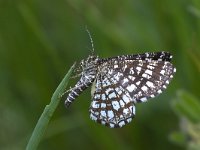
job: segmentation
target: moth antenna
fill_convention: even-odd
[[[92,48],[92,55],[94,55],[94,43],[91,35],[86,25],[85,29],[86,27],[86,32],[88,33],[90,40]]]

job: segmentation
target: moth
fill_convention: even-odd
[[[91,95],[92,97],[92,101],[89,109],[90,117],[93,120],[103,125],[113,128],[122,127],[131,121],[135,114],[135,107],[136,103],[145,102],[154,97],[162,93],[163,90],[165,90],[176,72],[176,68],[171,64],[172,55],[168,52],[161,51],[163,52],[148,52],[140,54],[130,55],[124,55],[115,57],[107,58],[100,58],[94,55],[90,55],[87,59],[81,62],[82,70],[80,79],[75,86],[76,87],[71,88],[65,103],[67,107],[87,88],[92,85]]]

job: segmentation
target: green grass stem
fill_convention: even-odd
[[[51,100],[50,104],[45,107],[43,112],[40,117],[35,127],[33,132],[27,145],[26,150],[36,150],[44,134],[50,120],[58,105],[61,99],[61,94],[64,93],[65,90],[67,86],[68,82],[70,78],[70,76],[75,66],[75,63],[70,69],[61,82],[53,94]]]

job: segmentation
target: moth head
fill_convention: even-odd
[[[91,55],[90,54],[86,60],[82,60],[80,64],[82,67],[83,72],[85,70],[87,70],[91,68],[96,65],[99,59],[98,56]]]

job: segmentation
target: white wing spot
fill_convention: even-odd
[[[135,77],[129,75],[128,78],[132,81],[136,80],[135,79]]]
[[[129,80],[126,78],[125,77],[122,84],[124,84],[128,82]]]
[[[126,109],[123,109],[123,112],[125,115],[129,113],[129,109],[128,108],[124,108]]]
[[[114,79],[117,81],[119,81],[119,76],[120,78],[119,74],[118,72],[118,74],[114,76]]]
[[[130,74],[134,74],[134,71],[131,67],[130,70]]]
[[[148,87],[153,88],[155,87],[153,83],[149,81],[146,82],[146,83]]]
[[[124,69],[128,68],[127,67],[127,65],[125,63]]]
[[[98,118],[91,113],[90,116],[91,119],[96,121],[97,119]]]
[[[119,124],[120,128],[121,127],[126,124],[125,123],[124,120],[123,122],[122,120]]]
[[[148,78],[148,76],[145,72],[144,74],[143,72],[142,77],[147,78]]]
[[[161,70],[160,74],[164,75],[165,74],[165,70]]]
[[[151,70],[152,70],[156,67],[150,66],[152,65],[147,65],[147,68]]]
[[[106,108],[106,103],[101,103],[101,108]]]
[[[119,107],[120,109],[119,102],[117,101],[112,101],[112,105],[114,109],[118,111]]]
[[[114,124],[110,123],[109,126],[110,124],[110,128],[114,128]]]
[[[132,118],[128,118],[127,121],[128,123],[132,121]]]
[[[113,111],[109,110],[108,113],[108,118],[110,118],[110,119],[114,117],[114,115]]]
[[[114,65],[114,68],[118,68],[118,65]]]
[[[135,85],[139,85],[141,82],[141,81],[139,81],[135,83],[137,84]]]
[[[130,102],[130,98],[125,95],[124,94],[122,98],[126,104],[129,102]]]
[[[144,97],[140,99],[142,102],[146,102],[148,100],[146,99],[148,98]]]
[[[109,99],[117,97],[116,96],[116,95],[113,91],[112,93],[108,95]]]
[[[102,119],[101,124],[105,125],[107,123],[103,120]]]
[[[94,98],[96,99],[100,99],[100,94],[95,94]]]
[[[93,101],[92,107],[95,108],[99,108],[99,104],[95,103],[98,101]]]
[[[128,86],[127,89],[129,92],[134,92],[132,91],[136,90],[137,87],[133,84],[132,84]]]
[[[151,94],[153,95],[150,95],[151,98],[155,97],[155,95]]]
[[[103,84],[103,87],[110,86],[111,84],[111,82],[106,80]]]
[[[108,88],[108,90],[107,88],[105,92],[107,96],[108,94],[109,96],[109,92],[114,90],[112,88]]]
[[[106,98],[105,94],[102,94],[101,97],[102,100],[106,100]]]
[[[124,107],[125,105],[124,101],[122,100],[119,101],[121,107]]]
[[[138,75],[141,71],[141,67],[136,67],[137,73]]]
[[[148,69],[144,72],[147,74],[152,75],[152,71]]]
[[[176,72],[176,68],[174,68],[174,72]]]
[[[132,108],[132,113],[135,114],[135,106],[131,106]]]
[[[149,89],[145,86],[144,86],[141,88],[144,92],[148,90]]]
[[[146,57],[149,57],[149,53],[145,53]]]
[[[107,117],[106,112],[107,111],[101,111],[101,116],[106,117]]]
[[[121,89],[117,87],[118,88],[115,88],[116,93],[117,91],[117,95],[121,95],[122,94],[122,90]]]

